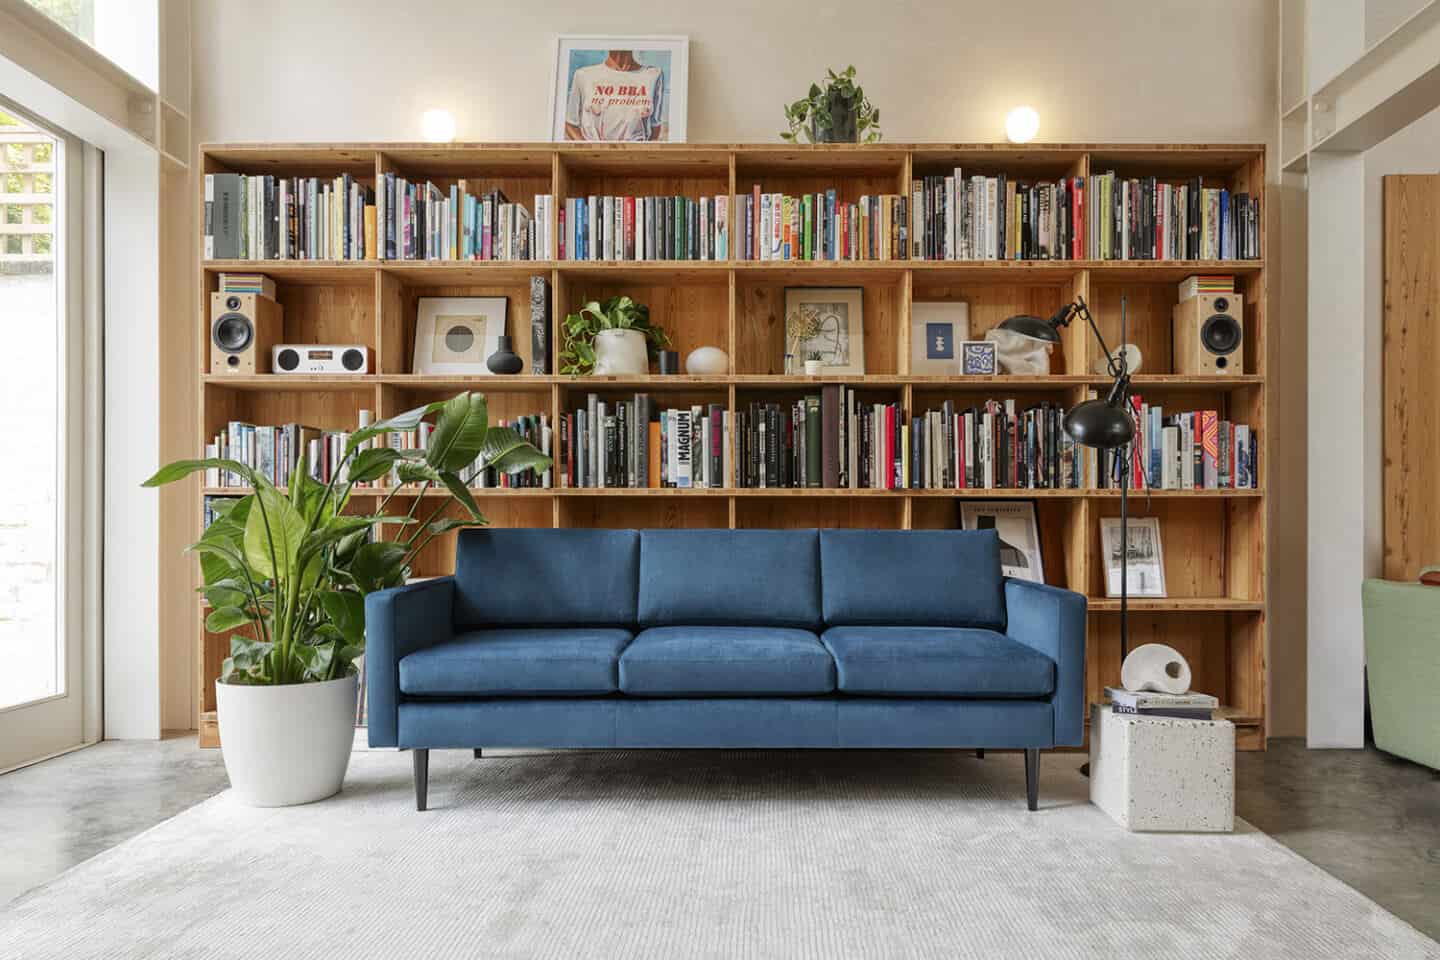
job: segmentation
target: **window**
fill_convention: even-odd
[[[32,6],[65,29],[87,43],[108,59],[153,90],[158,89],[158,0],[25,0]]]

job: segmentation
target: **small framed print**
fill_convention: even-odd
[[[687,121],[689,40],[687,36],[615,36],[567,35],[557,37],[552,84],[552,140],[559,141],[622,142],[685,142]]]
[[[914,302],[911,311],[911,374],[927,376],[958,376],[961,371],[961,343],[967,341],[969,335],[968,304],[961,302]]]
[[[961,343],[961,373],[965,376],[993,376],[997,374],[997,364],[996,343],[989,341],[976,341],[968,340]]]
[[[1029,501],[962,501],[960,506],[962,530],[996,530],[1000,541],[1000,562],[1004,576],[1041,583],[1045,582],[1040,539],[1034,502]]]
[[[786,291],[785,372],[791,374],[803,373],[805,361],[817,357],[822,362],[822,376],[865,374],[863,308],[863,289],[858,287],[837,288],[787,287]]]
[[[1167,596],[1159,521],[1157,517],[1130,518],[1128,523],[1127,578],[1126,591],[1129,596],[1162,598]],[[1106,565],[1106,597],[1120,597],[1121,563],[1121,523],[1118,517],[1101,518],[1102,547]]]
[[[499,338],[506,333],[508,297],[436,297],[418,299],[412,370],[414,374],[449,374],[491,376],[485,360],[499,349]]]

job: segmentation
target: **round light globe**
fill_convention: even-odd
[[[1034,109],[1028,106],[1020,106],[1011,110],[1007,116],[1005,124],[1007,137],[1011,143],[1026,143],[1033,139],[1039,130],[1039,115]]]
[[[456,123],[452,113],[442,109],[428,109],[422,114],[421,123],[423,139],[429,142],[448,142],[453,141],[456,133]]]

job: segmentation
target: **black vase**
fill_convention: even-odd
[[[498,339],[499,343],[498,348],[486,361],[487,368],[494,374],[511,375],[519,373],[523,367],[523,360],[513,350],[513,341],[511,336],[501,335]]]
[[[858,143],[858,107],[847,107],[842,104],[837,104],[828,109],[830,121],[828,127],[823,127],[817,122],[812,121],[812,137],[814,143]]]

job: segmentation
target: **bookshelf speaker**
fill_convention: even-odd
[[[1241,375],[1244,370],[1243,317],[1243,296],[1232,293],[1201,293],[1178,303],[1173,309],[1173,345],[1174,373],[1185,375]]]
[[[277,302],[261,295],[250,293],[217,293],[211,293],[211,316],[210,339],[211,372],[215,374],[254,374],[270,372],[271,348],[281,337],[283,330],[283,310]]]

